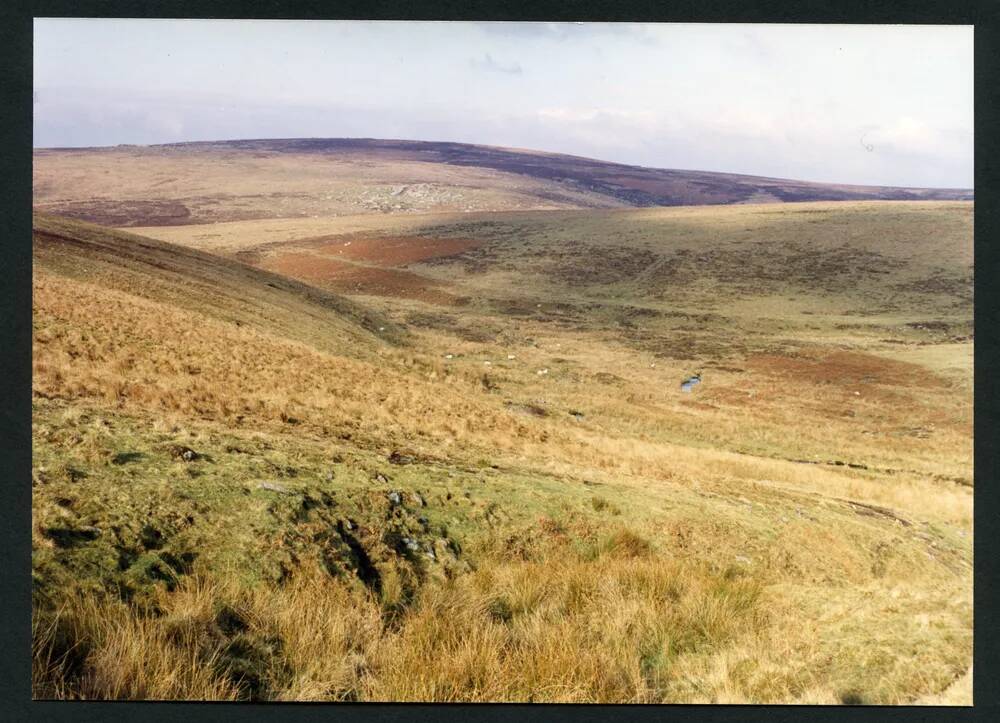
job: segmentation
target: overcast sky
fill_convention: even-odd
[[[860,26],[289,21],[37,19],[34,42],[34,147],[85,146],[247,138],[362,137],[468,142],[554,151],[654,167],[724,171],[829,182],[946,187],[973,187],[973,34],[971,26]]]

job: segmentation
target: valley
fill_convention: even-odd
[[[33,295],[33,466],[34,686],[37,697],[283,700],[907,704],[971,699],[973,502],[973,207],[970,193],[842,187],[629,167],[518,151],[446,144],[251,141],[137,148],[36,151]],[[698,371],[703,383],[683,394],[680,381]]]

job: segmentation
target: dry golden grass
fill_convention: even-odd
[[[411,327],[404,343],[365,342],[353,316],[296,316],[307,305],[295,289],[268,290],[268,307],[251,304],[236,318],[197,310],[198,285],[139,260],[116,275],[113,259],[37,251],[33,309],[34,474],[33,547],[36,590],[34,690],[37,697],[348,700],[894,703],[964,701],[961,680],[971,661],[971,388],[967,341],[933,343],[901,323],[941,316],[960,326],[963,311],[944,306],[947,293],[919,292],[939,305],[928,318],[907,307],[881,329],[835,327],[846,318],[757,320],[763,350],[742,347],[741,326],[711,325],[687,337],[714,344],[692,358],[658,354],[608,324],[606,304],[587,317],[504,316],[479,301],[439,323]],[[131,543],[108,530],[147,525],[173,533],[169,546],[135,549],[138,559],[115,557]],[[379,584],[326,564],[347,555],[351,538],[371,559]],[[399,545],[398,532],[429,534],[439,558],[411,560]],[[147,564],[184,548],[200,553],[194,569],[166,573]],[[722,210],[712,233],[734,234],[761,209]],[[416,302],[381,301],[384,316],[404,325],[409,315],[438,313]],[[676,225],[709,223],[701,210],[635,211]],[[703,386],[690,396],[677,393],[676,380],[710,360]],[[385,501],[389,489],[423,497],[403,515]],[[182,441],[206,455],[188,465],[162,451]],[[149,569],[161,571],[125,596],[120,585]],[[485,271],[480,299],[491,297],[503,276]],[[416,458],[410,465],[386,467],[386,456],[398,449]],[[919,236],[946,210],[911,219]],[[750,318],[745,301],[733,301],[725,319]],[[861,230],[871,208],[844,211]],[[764,220],[792,234],[788,212]],[[441,566],[445,540],[455,540],[455,560]],[[261,481],[291,489],[286,494],[260,490]],[[666,340],[679,331],[667,325],[653,330]],[[250,299],[265,279],[248,280]],[[837,367],[833,383],[816,371]],[[903,253],[882,240],[884,255]],[[353,518],[353,534],[336,527]]]
[[[74,598],[53,615],[41,618],[36,614],[33,624],[33,696],[37,699],[54,698],[160,700],[179,699],[204,700],[231,700],[236,698],[235,687],[219,679],[212,669],[215,661],[211,654],[202,661],[197,652],[201,641],[181,628],[173,628],[160,620],[135,614],[126,604],[104,596]]]
[[[890,484],[850,470],[846,472],[655,440],[655,424],[675,417],[690,437],[737,435],[753,419],[769,419],[772,434],[786,445],[830,443],[836,424],[795,432],[797,419],[746,413],[687,415],[681,402],[673,408],[636,406],[634,397],[606,398],[600,410],[603,423],[569,426],[559,420],[521,415],[506,409],[496,396],[477,392],[481,386],[475,373],[449,373],[439,361],[386,351],[381,364],[326,355],[302,344],[207,319],[185,311],[37,271],[34,290],[36,336],[33,369],[35,392],[42,396],[98,400],[114,408],[153,411],[169,416],[215,419],[237,427],[245,424],[278,430],[293,427],[312,435],[346,435],[358,442],[381,446],[408,444],[429,454],[492,455],[535,469],[586,474],[624,474],[641,478],[684,481],[706,476],[753,480],[826,494],[832,493],[966,523],[971,519],[969,490],[909,473]],[[962,471],[941,462],[960,455],[961,449],[943,452],[951,439],[938,437],[942,453],[925,467],[934,472]],[[592,386],[587,394],[578,389],[564,404],[592,408],[602,401]],[[892,464],[892,444],[908,444],[894,440],[878,447],[881,458]],[[559,380],[543,390],[537,381],[525,382],[550,397]],[[857,460],[873,448],[870,442]],[[531,386],[521,394],[531,399]]]
[[[619,532],[583,554],[557,542],[525,561],[494,553],[480,558],[478,570],[455,579],[423,586],[404,617],[388,623],[386,609],[373,595],[352,591],[320,569],[307,566],[282,587],[246,587],[227,577],[210,582],[192,575],[174,592],[161,594],[159,615],[138,615],[122,603],[89,597],[75,599],[36,632],[35,692],[38,697],[157,699],[229,699],[413,701],[903,703],[917,690],[941,689],[961,670],[962,656],[933,648],[933,630],[952,625],[968,646],[967,608],[903,618],[889,629],[873,630],[863,599],[874,593],[909,612],[918,602],[895,588],[865,586],[849,594],[842,610],[814,598],[784,598],[778,590],[767,591],[745,571],[720,576],[701,564],[664,559],[632,532]],[[88,652],[69,676],[65,669],[66,639],[85,643]],[[929,704],[945,704],[957,698],[950,690]],[[867,629],[871,639],[858,646],[857,629]]]
[[[370,363],[324,354],[308,346],[264,334],[253,329],[214,322],[199,315],[37,271],[34,288],[36,343],[33,365],[36,394],[44,396],[100,400],[113,407],[222,420],[239,427],[241,422],[278,428],[297,427],[314,434],[346,434],[383,445],[409,438],[429,451],[437,445],[453,446],[478,441],[483,450],[494,437],[529,438],[543,434],[511,415],[461,394],[465,380],[434,382],[405,375],[406,357],[395,365]]]
[[[928,696],[917,701],[917,705],[966,706],[973,706],[973,670],[971,665],[969,670],[940,694]]]
[[[234,642],[222,636],[213,644],[223,613],[239,621],[240,636],[281,639],[280,659],[267,670],[269,697],[286,700],[406,700],[650,701],[662,698],[664,670],[670,661],[728,643],[745,625],[759,626],[758,589],[753,583],[719,581],[678,564],[634,557],[613,547],[614,558],[583,562],[564,553],[538,562],[511,563],[499,558],[463,579],[422,590],[411,612],[398,627],[385,627],[376,600],[352,595],[321,571],[306,572],[282,588],[247,590],[224,584],[210,589],[193,577],[178,591],[164,597],[165,613],[155,618],[137,618],[120,604],[79,600],[56,618],[58,626],[89,625],[90,629],[71,633],[92,645],[78,689],[85,698],[229,698],[245,681],[219,663]],[[54,633],[41,629],[38,650],[49,650]],[[44,689],[47,668],[39,665],[38,693]]]

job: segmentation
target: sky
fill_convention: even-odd
[[[36,19],[34,37],[34,147],[94,146],[250,138],[355,137],[464,142],[552,151],[652,167],[718,171],[837,183],[971,188],[973,184],[973,31],[971,26],[898,26],[692,24],[397,22],[343,21]]]

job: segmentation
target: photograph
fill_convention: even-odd
[[[33,701],[189,701],[359,703],[533,703],[860,706],[973,706],[974,35],[973,25],[35,17],[31,23],[31,147],[30,688]]]

